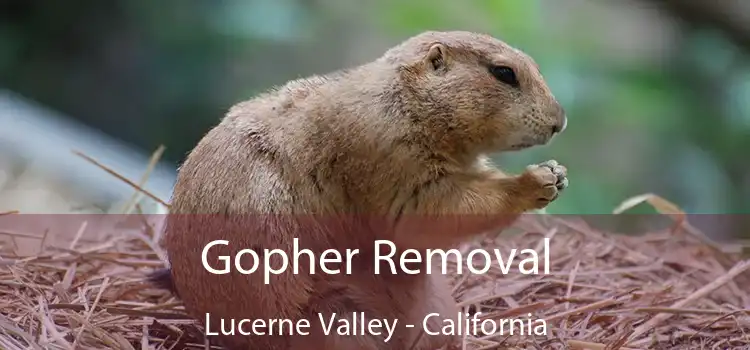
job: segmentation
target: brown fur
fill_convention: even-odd
[[[409,39],[368,64],[326,75],[297,80],[237,105],[198,144],[181,167],[173,195],[171,215],[162,244],[168,253],[174,285],[190,314],[203,321],[206,311],[216,318],[236,319],[307,318],[316,325],[317,313],[364,311],[371,318],[398,318],[400,327],[389,343],[376,336],[226,337],[221,342],[232,349],[265,349],[272,350],[407,349],[420,332],[420,321],[427,312],[439,312],[447,318],[454,318],[458,310],[442,275],[373,275],[372,266],[373,240],[390,239],[402,250],[408,248],[450,248],[489,229],[505,227],[523,212],[547,206],[567,184],[564,167],[551,163],[530,166],[522,175],[506,175],[489,165],[487,153],[514,150],[547,143],[558,130],[564,129],[565,115],[531,57],[490,36],[467,32],[427,32]],[[319,253],[328,248],[361,250],[352,275],[292,274],[291,268],[265,285],[260,274],[211,275],[201,265],[201,249],[213,239],[228,239],[231,246],[216,249],[209,261],[216,261],[216,254],[231,255],[244,248],[279,248],[291,253],[292,238],[299,237],[302,246]],[[487,69],[489,63],[513,67],[521,85],[516,88],[498,81]],[[425,350],[456,344],[457,338],[423,336],[415,350]],[[174,218],[183,214],[221,214],[225,218],[220,225],[208,216],[192,216],[190,220]],[[438,220],[427,220],[428,215],[444,215]],[[418,327],[402,328],[409,321]]]

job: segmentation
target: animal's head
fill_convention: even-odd
[[[534,60],[526,54],[491,36],[469,32],[426,32],[411,38],[388,51],[381,59],[396,66],[400,76],[413,91],[406,91],[418,100],[410,107],[420,119],[413,122],[431,124],[430,129],[450,135],[455,135],[471,146],[483,152],[517,150],[548,143],[553,137],[565,129],[567,122],[565,111],[553,95]]]

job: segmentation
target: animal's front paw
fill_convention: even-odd
[[[554,160],[550,160],[539,164],[529,165],[519,179],[522,186],[522,195],[529,201],[531,209],[540,209],[545,207],[558,198],[559,194],[568,187],[569,181],[567,177],[567,169]]]

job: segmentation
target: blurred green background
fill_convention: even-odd
[[[553,91],[569,113],[569,129],[550,146],[501,157],[508,170],[519,171],[526,164],[554,158],[570,168],[571,189],[547,210],[551,213],[607,214],[625,198],[647,192],[655,192],[693,213],[750,213],[750,46],[750,1],[610,0],[501,0],[487,1],[421,0],[400,1],[304,0],[126,0],[118,1],[84,0],[57,2],[29,0],[0,0],[0,86],[88,125],[147,154],[165,144],[164,160],[174,167],[231,105],[284,81],[315,73],[322,73],[372,60],[390,46],[423,30],[461,29],[487,32],[535,56]]]

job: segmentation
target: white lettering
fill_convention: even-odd
[[[393,255],[395,255],[396,248],[395,244],[387,240],[377,240],[375,243],[375,273],[376,275],[380,274],[380,265],[379,261],[384,260],[390,264],[392,273],[396,275],[396,269],[394,261],[392,259]],[[390,254],[386,256],[382,256],[380,249],[381,245],[388,245],[391,249]]]
[[[230,258],[227,256],[219,256],[217,260],[224,261],[224,269],[220,270],[215,269],[210,266],[207,261],[207,256],[209,248],[220,244],[224,245],[228,245],[228,241],[224,240],[216,240],[211,242],[205,246],[202,252],[202,262],[205,269],[209,272],[213,274],[226,274],[230,272],[229,262]]]

